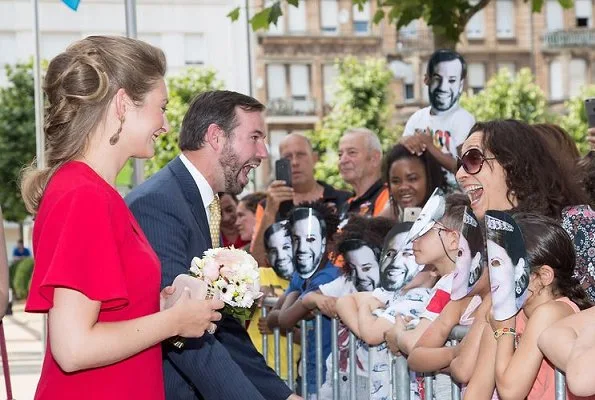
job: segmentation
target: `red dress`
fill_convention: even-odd
[[[159,311],[160,262],[119,193],[84,163],[70,162],[59,169],[51,179],[44,193],[33,231],[33,244],[35,251],[35,265],[26,312],[47,312],[53,305],[54,288],[63,287],[79,291],[89,298],[101,302],[98,322],[130,320]],[[53,357],[48,338],[45,357],[35,399],[127,399],[160,400],[165,399],[160,345],[156,345],[122,361],[107,366],[69,373],[63,372]]]

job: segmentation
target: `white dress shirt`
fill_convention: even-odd
[[[193,178],[199,190],[203,202],[203,206],[205,210],[209,224],[211,223],[210,218],[209,206],[215,197],[215,193],[205,178],[201,173],[188,159],[184,154],[180,154],[180,159],[185,166],[188,170]]]

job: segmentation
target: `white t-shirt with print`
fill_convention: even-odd
[[[436,115],[432,115],[430,106],[421,109],[414,113],[408,120],[402,136],[407,136],[414,135],[417,130],[423,131],[429,128],[432,136],[434,145],[440,149],[444,153],[449,153],[455,158],[459,155],[457,149],[464,141],[475,123],[475,118],[467,111],[457,105],[447,112]],[[451,172],[446,170],[449,184],[455,185],[456,183],[454,176]]]

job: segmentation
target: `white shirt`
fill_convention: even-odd
[[[179,157],[182,162],[190,173],[196,184],[200,193],[203,203],[209,224],[210,224],[210,217],[209,206],[215,197],[215,193],[205,178],[197,168],[190,162],[186,156],[182,153]]]
[[[431,106],[426,107],[415,112],[408,120],[402,136],[407,136],[414,135],[416,129],[423,131],[429,127],[434,145],[440,149],[442,153],[451,154],[454,159],[458,156],[457,147],[463,143],[475,123],[475,118],[468,112],[456,104],[449,111],[435,115],[431,115]],[[454,176],[451,172],[446,170],[448,182],[452,185],[456,184]]]

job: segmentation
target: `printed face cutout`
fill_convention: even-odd
[[[463,218],[463,223],[461,235],[459,241],[459,246],[455,270],[453,276],[451,295],[451,300],[458,300],[466,296],[473,291],[479,280],[483,272],[486,260],[485,247],[482,233],[477,219],[470,208],[466,207]]]
[[[294,271],[293,258],[293,251],[292,242],[287,219],[273,224],[265,231],[264,236],[265,248],[267,255],[267,260],[277,275],[289,280]]]
[[[412,251],[412,242],[407,243],[407,237],[412,226],[411,222],[397,223],[387,235],[385,241],[382,253],[380,259],[380,286],[384,289],[390,291],[395,291],[399,290],[413,278],[419,270],[419,265],[415,262],[415,258]]]
[[[364,241],[359,239],[351,239],[343,241],[339,247],[339,252],[342,254],[346,264],[352,270],[351,274],[355,286],[358,291],[371,291],[379,286],[380,276],[380,271],[378,257],[380,250],[372,247]]]
[[[456,59],[445,61],[440,61],[434,65],[433,71],[430,72],[428,87],[429,100],[433,109],[439,112],[444,112],[449,110],[458,103],[463,88],[462,71],[462,66],[461,61]]]
[[[528,294],[527,290],[529,283],[530,273],[523,236],[518,226],[510,215],[501,211],[488,210],[485,217],[487,244],[488,265],[492,297],[492,313],[495,320],[505,320],[517,314],[524,304]]]
[[[292,240],[295,268],[299,275],[304,279],[310,278],[318,268],[326,249],[326,225],[315,209],[300,207],[293,210],[289,218],[291,226],[290,230]]]
[[[445,200],[444,193],[440,188],[436,188],[422,209],[418,217],[411,228],[407,237],[406,243],[410,243],[414,240],[422,236],[432,228],[436,222],[444,215],[445,209]]]

